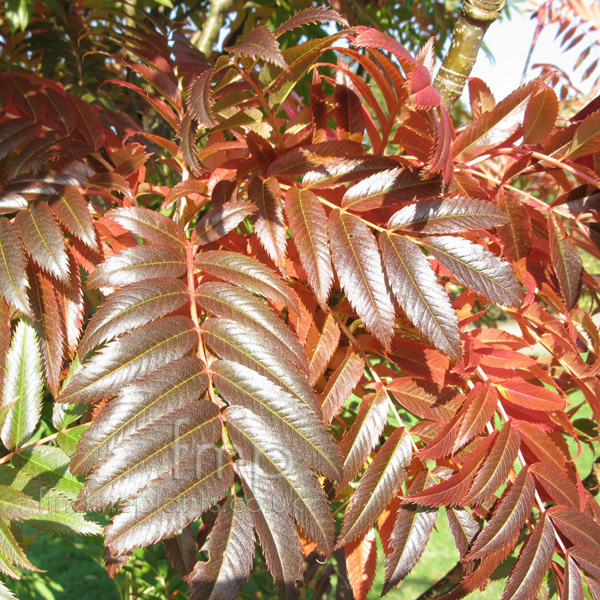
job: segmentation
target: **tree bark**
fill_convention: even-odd
[[[434,82],[435,87],[441,92],[443,105],[448,109],[452,107],[461,95],[468,77],[474,65],[486,31],[493,21],[497,19],[505,5],[507,0],[464,0],[462,13],[454,29],[452,42]]]
[[[221,28],[223,24],[225,14],[228,12],[233,4],[233,0],[211,0],[208,16],[201,29],[199,38],[196,43],[196,47],[203,53],[206,58],[210,58],[211,53],[214,45],[218,39]]]

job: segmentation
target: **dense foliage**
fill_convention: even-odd
[[[81,57],[81,87],[62,84],[17,67],[3,72],[0,90],[0,355],[4,457],[0,458],[0,571],[16,579],[19,568],[31,568],[20,523],[56,531],[97,532],[85,511],[104,511],[112,517],[105,530],[107,570],[113,575],[125,566],[135,549],[162,542],[175,570],[188,582],[191,599],[236,598],[254,569],[268,568],[280,599],[332,594],[364,600],[374,580],[378,533],[385,551],[385,593],[402,582],[420,558],[443,506],[465,575],[447,598],[460,598],[487,584],[493,572],[512,555],[517,557],[502,599],[534,599],[543,585],[564,599],[600,598],[600,507],[574,463],[584,444],[595,448],[600,405],[600,333],[592,316],[599,311],[597,278],[583,270],[581,252],[598,257],[600,102],[594,101],[568,120],[558,119],[559,101],[544,77],[530,81],[497,104],[482,80],[469,81],[472,121],[458,131],[433,84],[433,46],[427,43],[415,57],[389,35],[367,26],[352,27],[332,9],[308,8],[273,30],[260,25],[211,62],[188,40],[193,33],[175,23],[113,11],[98,11],[82,38],[92,68]],[[339,33],[303,41],[298,28],[321,21],[336,23]],[[495,326],[509,318],[519,326],[520,336]],[[52,410],[52,430],[41,413]],[[284,43],[292,32],[298,44]]]

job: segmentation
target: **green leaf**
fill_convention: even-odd
[[[60,512],[41,513],[35,517],[26,520],[27,524],[36,529],[53,533],[61,534],[98,535],[102,533],[102,527],[96,523],[85,518],[85,516],[67,508],[63,508]],[[52,507],[57,505],[58,501],[56,498],[51,501],[46,502]],[[63,501],[62,506],[64,507],[67,503]],[[68,503],[70,506],[71,502],[69,499]]]
[[[69,470],[70,459],[60,448],[49,446],[30,446],[14,456],[12,460],[17,472],[13,486],[37,497],[41,497],[48,492],[60,494],[68,498],[74,499],[79,493],[83,485]]]
[[[38,502],[21,491],[12,488],[6,485],[0,485],[0,519],[15,520],[21,520],[35,516],[42,511]]]
[[[41,570],[32,565],[29,561],[25,552],[17,540],[8,520],[9,519],[0,519],[0,556],[5,564],[15,565],[24,569],[28,569],[31,571],[37,571]],[[9,574],[12,578],[15,575]],[[15,579],[19,578],[18,574]],[[2,570],[1,565],[0,570]]]
[[[70,457],[72,457],[75,452],[83,434],[85,433],[90,426],[90,424],[86,423],[71,428],[65,431],[59,431],[57,435],[57,442],[62,451]]]
[[[2,428],[1,437],[4,444],[10,451],[20,447],[35,431],[41,416],[43,383],[42,367],[37,338],[33,324],[27,319],[21,319],[17,325],[6,360],[6,367],[2,406],[12,405]]]

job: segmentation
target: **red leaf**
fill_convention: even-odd
[[[422,180],[417,172],[410,169],[396,168],[377,173],[364,179],[347,190],[342,200],[342,207],[348,209],[359,212],[390,206],[400,203],[415,201],[434,197],[441,192],[441,181],[436,179]]]
[[[349,348],[343,361],[333,374],[328,378],[327,385],[325,389],[319,398],[323,414],[324,423],[329,424],[337,412],[341,408],[355,388],[362,376],[365,364],[363,359],[350,348]]]
[[[489,381],[484,384],[478,383],[469,393],[461,413],[459,428],[453,450],[455,452],[461,447],[470,441],[485,428],[486,424],[493,418],[497,405],[498,396],[495,388],[493,388]]]
[[[271,31],[266,26],[261,26],[253,29],[243,38],[241,43],[235,46],[223,48],[228,52],[263,60],[270,62],[286,70],[288,66],[282,54],[278,41]]]
[[[529,254],[531,248],[532,236],[531,220],[528,214],[517,195],[505,192],[501,188],[497,195],[497,201],[499,208],[508,216],[508,222],[497,229],[498,234],[505,254],[511,261],[516,262]]]
[[[337,11],[323,7],[314,6],[303,10],[298,11],[289,18],[275,31],[275,35],[279,36],[286,32],[302,26],[308,24],[320,22],[336,22],[345,27],[349,26],[348,21],[341,15]]]
[[[348,140],[359,143],[362,142],[365,127],[361,102],[353,85],[349,77],[340,69],[336,73],[335,100],[335,111],[338,139],[343,140]]]
[[[393,587],[399,584],[402,580],[412,569],[416,565],[424,550],[437,517],[437,508],[403,504],[399,509],[390,540],[390,545],[393,550],[386,558],[385,582],[382,595],[387,593]],[[432,483],[433,479],[427,471],[421,471],[413,480],[408,492],[415,494],[427,489]]]
[[[488,524],[477,538],[465,560],[470,561],[484,558],[505,548],[510,551],[521,529],[529,517],[535,498],[535,483],[533,477],[528,472],[527,467],[523,467],[513,484],[508,487],[494,511]]]
[[[574,545],[580,545],[600,553],[600,524],[576,509],[559,505],[551,508],[548,513],[557,529],[570,540]]]
[[[375,576],[377,563],[377,547],[374,529],[371,529],[363,536],[352,542],[348,543],[345,547],[346,569],[353,592],[355,600],[366,600],[368,594],[373,584]]]
[[[571,310],[577,301],[581,284],[583,269],[581,256],[562,225],[553,212],[550,212],[549,220],[550,252],[553,266],[558,279],[561,293],[565,302],[565,307],[567,311]]]
[[[299,190],[293,187],[288,190],[285,199],[285,208],[290,227],[294,236],[294,241],[303,267],[306,272],[309,282],[316,295],[320,305],[325,308],[333,281],[333,271],[329,246],[327,216],[322,204],[314,194],[307,190]]]
[[[333,210],[330,215],[330,233],[332,257],[341,285],[353,307],[366,326],[385,347],[389,348],[394,326],[394,309],[384,276],[381,258],[373,233],[363,221],[352,215],[338,210]]]
[[[539,86],[539,80],[533,80],[519,88],[489,111],[484,113],[469,124],[456,139],[452,146],[452,153],[455,158],[464,161],[468,161],[486,152],[502,143],[515,133],[521,124],[528,103],[531,96]]]
[[[551,563],[554,552],[555,535],[553,526],[544,512],[536,525],[533,532],[526,541],[514,567],[509,577],[508,582],[502,596],[501,600],[532,600],[536,597]]]
[[[213,242],[225,236],[231,231],[235,230],[242,221],[249,215],[257,210],[256,205],[251,202],[230,201],[232,202],[226,202],[208,212],[199,220],[194,229],[194,241],[202,246]]]
[[[535,144],[543,141],[551,132],[554,127],[558,113],[558,100],[556,94],[552,88],[546,88],[532,98],[528,105],[525,113],[523,126],[524,130],[524,138],[523,142],[526,144]]]
[[[337,349],[340,339],[341,331],[337,324],[335,319],[331,314],[327,314],[322,333],[315,328],[309,335],[306,345],[306,353],[308,357],[308,380],[310,385],[314,386],[324,373],[331,358]]]
[[[553,411],[564,410],[566,406],[565,400],[558,394],[540,385],[536,385],[521,379],[503,380],[501,384],[496,384],[496,387],[502,396],[512,403],[530,410]]]
[[[517,431],[513,428],[510,420],[504,426],[495,440],[484,463],[475,478],[466,498],[463,503],[473,505],[482,503],[496,492],[496,490],[506,482],[511,472],[519,450],[520,437]]]

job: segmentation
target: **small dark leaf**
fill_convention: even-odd
[[[163,541],[164,548],[171,564],[176,571],[184,578],[191,574],[197,560],[197,550],[196,539],[190,527],[188,526],[182,530],[182,532],[174,536]]]
[[[364,361],[361,356],[349,349],[343,361],[335,371],[328,379],[327,386],[319,398],[323,415],[323,419],[326,424],[330,423],[335,415],[346,401],[362,377],[365,365]]]
[[[188,101],[188,107],[190,112],[202,128],[215,126],[215,122],[212,114],[210,101],[211,85],[212,76],[214,71],[213,68],[208,68],[197,77],[190,89]]]

